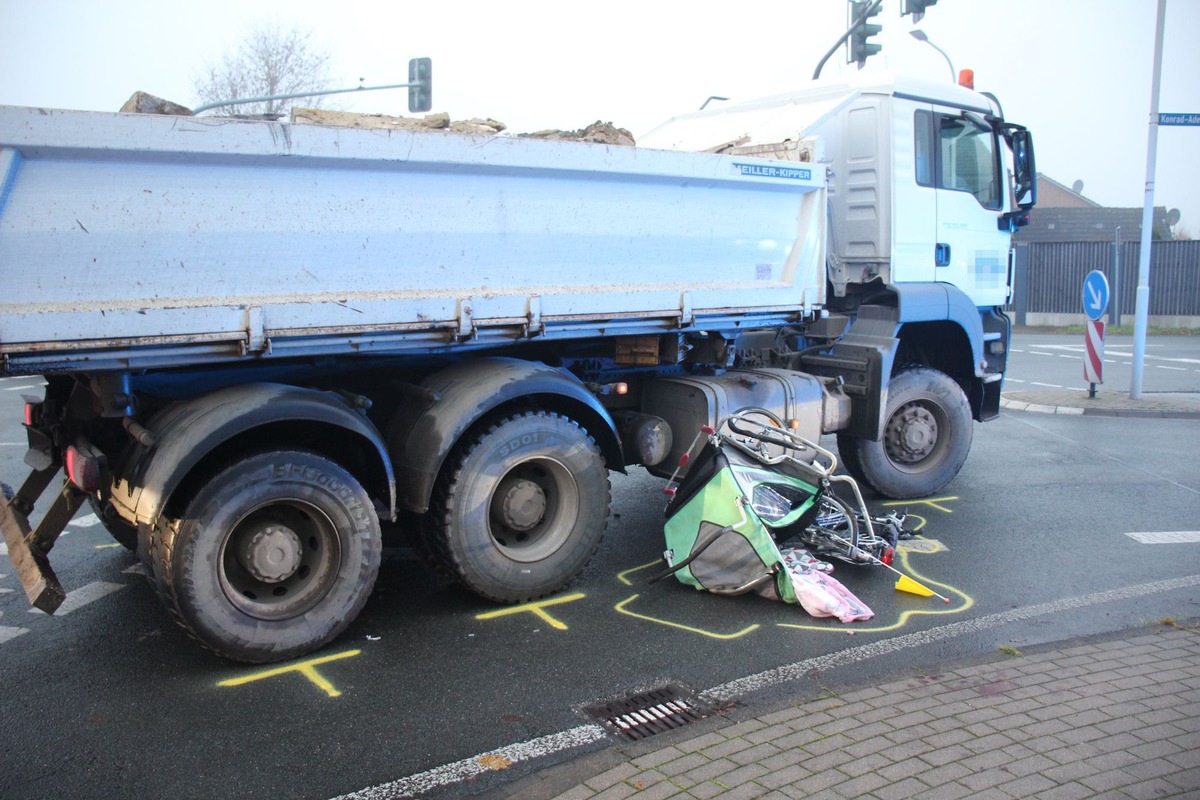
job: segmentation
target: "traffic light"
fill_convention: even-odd
[[[913,23],[921,21],[928,6],[936,5],[937,0],[903,0],[901,14],[903,16],[913,13]]]
[[[879,3],[871,0],[850,0],[850,7],[851,26],[854,26],[850,37],[847,41],[848,50],[847,57],[847,63],[856,63],[861,68],[868,57],[881,51],[882,45],[868,42],[869,38],[879,33],[882,29],[881,25],[868,23],[864,21],[860,24],[856,24],[865,13],[868,18],[877,15],[880,9]]]
[[[431,72],[432,74],[431,59],[427,57],[409,59],[409,66],[408,108],[410,113],[425,112],[430,111],[432,105]]]

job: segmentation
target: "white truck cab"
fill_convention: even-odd
[[[756,100],[723,105],[673,118],[638,139],[643,147],[771,156],[824,165],[828,184],[830,306],[875,284],[948,283],[960,288],[977,308],[1005,305],[1010,294],[1010,232],[1025,220],[1035,198],[1032,142],[1026,129],[1005,122],[997,100],[960,85],[889,75],[813,82],[810,88]]]

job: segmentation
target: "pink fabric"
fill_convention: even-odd
[[[874,613],[866,605],[834,578],[826,573],[811,569],[789,569],[788,572],[802,606],[813,617],[836,617],[843,623],[871,619]]]

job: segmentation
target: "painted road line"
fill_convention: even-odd
[[[1060,389],[1065,387],[1055,384],[1043,383],[1034,381],[1030,384],[1051,388],[1058,388]]]
[[[118,584],[101,581],[97,581],[86,585],[68,593],[63,603],[56,611],[54,616],[63,617],[101,598],[126,587],[125,584]],[[27,613],[38,614],[45,614],[40,609],[33,608]]]
[[[1187,371],[1187,369],[1182,367],[1178,367],[1163,365],[1153,365],[1157,368],[1169,370],[1182,371]]]
[[[391,782],[340,796],[335,800],[381,800],[404,797],[414,797],[440,787],[462,782],[513,764],[591,744],[607,737],[605,729],[598,725],[584,725],[575,728],[508,746]]]
[[[821,671],[968,634],[982,632],[1009,623],[1089,606],[1200,585],[1200,575],[1193,575],[1021,608],[954,623],[924,631],[897,637],[806,660],[719,685],[701,693],[703,699],[720,702],[734,699],[780,683],[803,678],[814,669]],[[497,768],[501,764],[509,765],[520,761],[558,753],[607,739],[604,729],[597,725],[586,725],[492,751],[383,784],[340,796],[334,800],[387,800],[400,797],[415,797],[437,788],[468,780]]]
[[[100,519],[93,513],[71,520],[68,524],[75,527],[89,528],[101,523]]]
[[[0,645],[20,635],[28,632],[28,629],[8,626],[0,626]]]
[[[1127,536],[1141,543],[1147,544],[1200,543],[1200,531],[1173,531],[1169,532],[1134,532],[1126,533]]]
[[[10,387],[4,387],[3,391],[15,392],[17,391],[39,389],[44,388],[45,384],[26,384]]]

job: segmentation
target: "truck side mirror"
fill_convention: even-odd
[[[409,59],[408,109],[410,113],[425,113],[431,111],[432,101],[432,91],[431,84],[432,72],[431,59],[427,57]]]
[[[1027,129],[1016,129],[1011,132],[1010,142],[1013,155],[1014,171],[1014,190],[1016,205],[1023,210],[1030,210],[1036,203],[1036,169],[1032,136]]]

